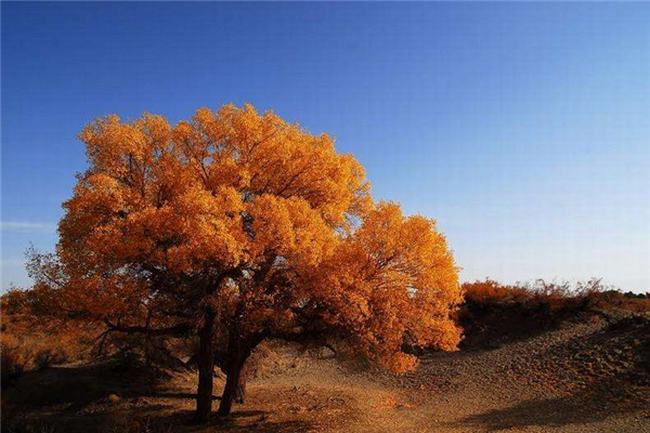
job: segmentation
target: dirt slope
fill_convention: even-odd
[[[191,424],[195,378],[190,373],[155,379],[134,371],[121,371],[113,365],[69,366],[50,369],[25,376],[3,394],[3,431],[68,432],[215,432],[428,432],[590,432],[635,433],[650,432],[650,321],[646,318],[629,318],[611,323],[601,319],[583,323],[566,323],[558,329],[489,349],[468,348],[462,352],[425,354],[415,372],[400,377],[341,365],[333,359],[315,357],[294,346],[273,343],[273,350],[266,353],[257,377],[249,383],[246,405],[236,405],[234,415],[227,421],[215,419],[206,427]]]

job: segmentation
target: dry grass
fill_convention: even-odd
[[[44,323],[36,317],[19,315],[9,315],[3,314],[2,329],[0,333],[1,363],[1,377],[3,388],[26,372],[68,362],[84,360],[89,358],[96,332],[92,329],[77,323],[50,321]]]

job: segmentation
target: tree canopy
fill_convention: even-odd
[[[57,253],[65,283],[60,290],[61,299],[79,315],[102,322],[113,331],[198,337],[199,386],[196,412],[202,420],[210,414],[215,349],[225,349],[224,371],[229,375],[220,408],[222,415],[230,412],[233,393],[244,361],[259,342],[267,338],[330,335],[351,340],[364,355],[397,372],[414,368],[416,359],[402,351],[406,345],[454,350],[461,336],[450,315],[461,298],[453,256],[433,220],[420,216],[404,216],[396,203],[373,201],[363,167],[350,155],[338,154],[329,135],[313,135],[269,112],[259,114],[252,106],[226,105],[217,112],[200,108],[191,119],[172,126],[164,117],[147,114],[131,122],[122,122],[116,115],[98,119],[81,131],[80,138],[85,144],[90,167],[78,177],[72,198],[65,202]]]

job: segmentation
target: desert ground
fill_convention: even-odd
[[[276,341],[268,343],[256,357],[257,366],[248,385],[246,402],[235,406],[234,413],[225,420],[214,416],[208,424],[198,425],[192,422],[196,374],[190,371],[152,371],[114,359],[93,363],[60,365],[25,374],[3,392],[3,432],[251,432],[270,433],[313,432],[398,432],[457,433],[492,432],[593,432],[634,433],[650,432],[650,319],[642,314],[616,319],[593,316],[586,319],[565,321],[555,328],[541,332],[508,332],[499,340],[479,343],[468,339],[457,353],[429,352],[421,354],[419,367],[413,372],[398,376],[367,367],[356,361],[341,361],[330,349],[310,349]],[[215,406],[224,380],[218,376],[215,391]]]

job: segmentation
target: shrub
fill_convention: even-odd
[[[524,287],[502,284],[494,280],[486,279],[487,280],[467,283],[463,283],[462,288],[465,296],[465,300],[471,302],[483,303],[488,302],[499,302],[528,299],[531,295]]]
[[[458,321],[464,329],[465,338],[463,347],[482,346],[495,347],[509,340],[514,340],[534,335],[559,325],[562,321],[572,319],[591,320],[596,316],[617,317],[650,311],[650,296],[624,293],[603,285],[599,279],[593,279],[575,284],[548,282],[540,279],[528,284],[505,285],[493,280],[485,280],[462,284],[465,301],[458,314]]]
[[[551,311],[555,311],[567,309],[598,309],[606,311],[622,310],[634,313],[640,313],[650,311],[650,294],[624,293],[602,284],[600,279],[593,278],[585,282],[579,282],[572,286],[569,282],[556,283],[538,279],[531,283],[524,284],[506,285],[490,279],[466,283],[462,285],[466,303],[489,304],[514,302],[531,306],[545,307]]]

